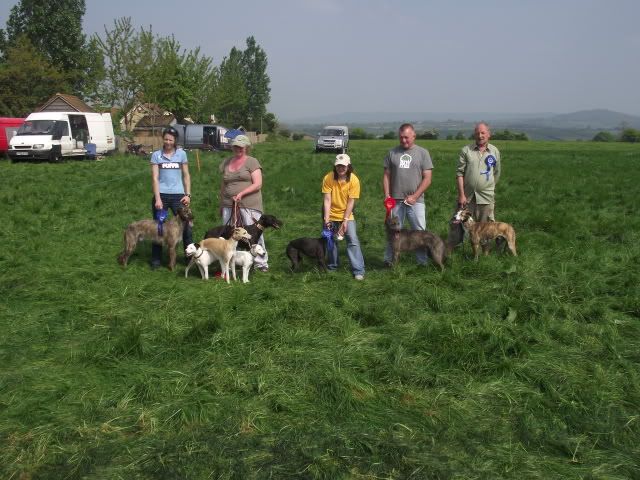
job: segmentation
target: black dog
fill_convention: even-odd
[[[327,268],[325,263],[326,245],[325,239],[322,237],[319,238],[303,237],[291,241],[287,246],[286,253],[291,262],[291,270],[296,271],[302,262],[302,254],[310,257],[316,259],[319,267],[321,271],[326,272]]]
[[[263,214],[256,223],[249,225],[244,225],[243,227],[251,236],[249,241],[251,245],[257,243],[264,230],[267,228],[273,228],[277,230],[281,227],[283,222],[278,219],[273,215]],[[226,239],[229,239],[233,233],[234,227],[230,225],[221,225],[213,228],[207,231],[204,238],[215,238],[222,237]],[[249,247],[243,242],[238,244],[238,249],[249,250]]]

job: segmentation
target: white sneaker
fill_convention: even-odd
[[[355,280],[361,281],[364,280],[364,275],[359,274],[354,276]]]

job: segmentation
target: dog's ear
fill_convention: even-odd
[[[198,243],[196,243],[194,244],[196,249],[200,248],[200,244]]]

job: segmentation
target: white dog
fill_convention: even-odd
[[[242,279],[243,283],[247,283],[250,281],[248,279],[249,271],[254,262],[254,257],[266,254],[262,246],[258,244],[253,244],[249,253],[248,251],[237,250],[234,254],[233,260],[236,266],[241,266],[243,274],[242,275]],[[235,281],[235,275],[234,278]]]
[[[187,255],[191,257],[191,260],[185,271],[185,278],[187,278],[190,267],[195,263],[198,266],[202,279],[206,280],[209,278],[208,271],[208,267],[213,263],[218,260],[208,249],[201,247],[198,243],[188,245],[185,251]],[[233,266],[238,265],[243,267],[243,283],[248,283],[248,273],[253,263],[253,256],[264,255],[264,249],[258,244],[251,246],[251,253],[244,251],[236,251],[233,256]],[[232,268],[233,279],[236,281],[235,268]]]

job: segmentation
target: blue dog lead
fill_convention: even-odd
[[[326,239],[328,251],[332,251],[334,247],[333,240],[333,236],[334,234],[332,229],[330,228],[324,228],[322,232],[322,238]]]
[[[157,222],[157,227],[158,235],[161,236],[163,235],[163,224],[166,220],[168,216],[168,210],[166,209],[160,209],[155,211],[155,219]]]

